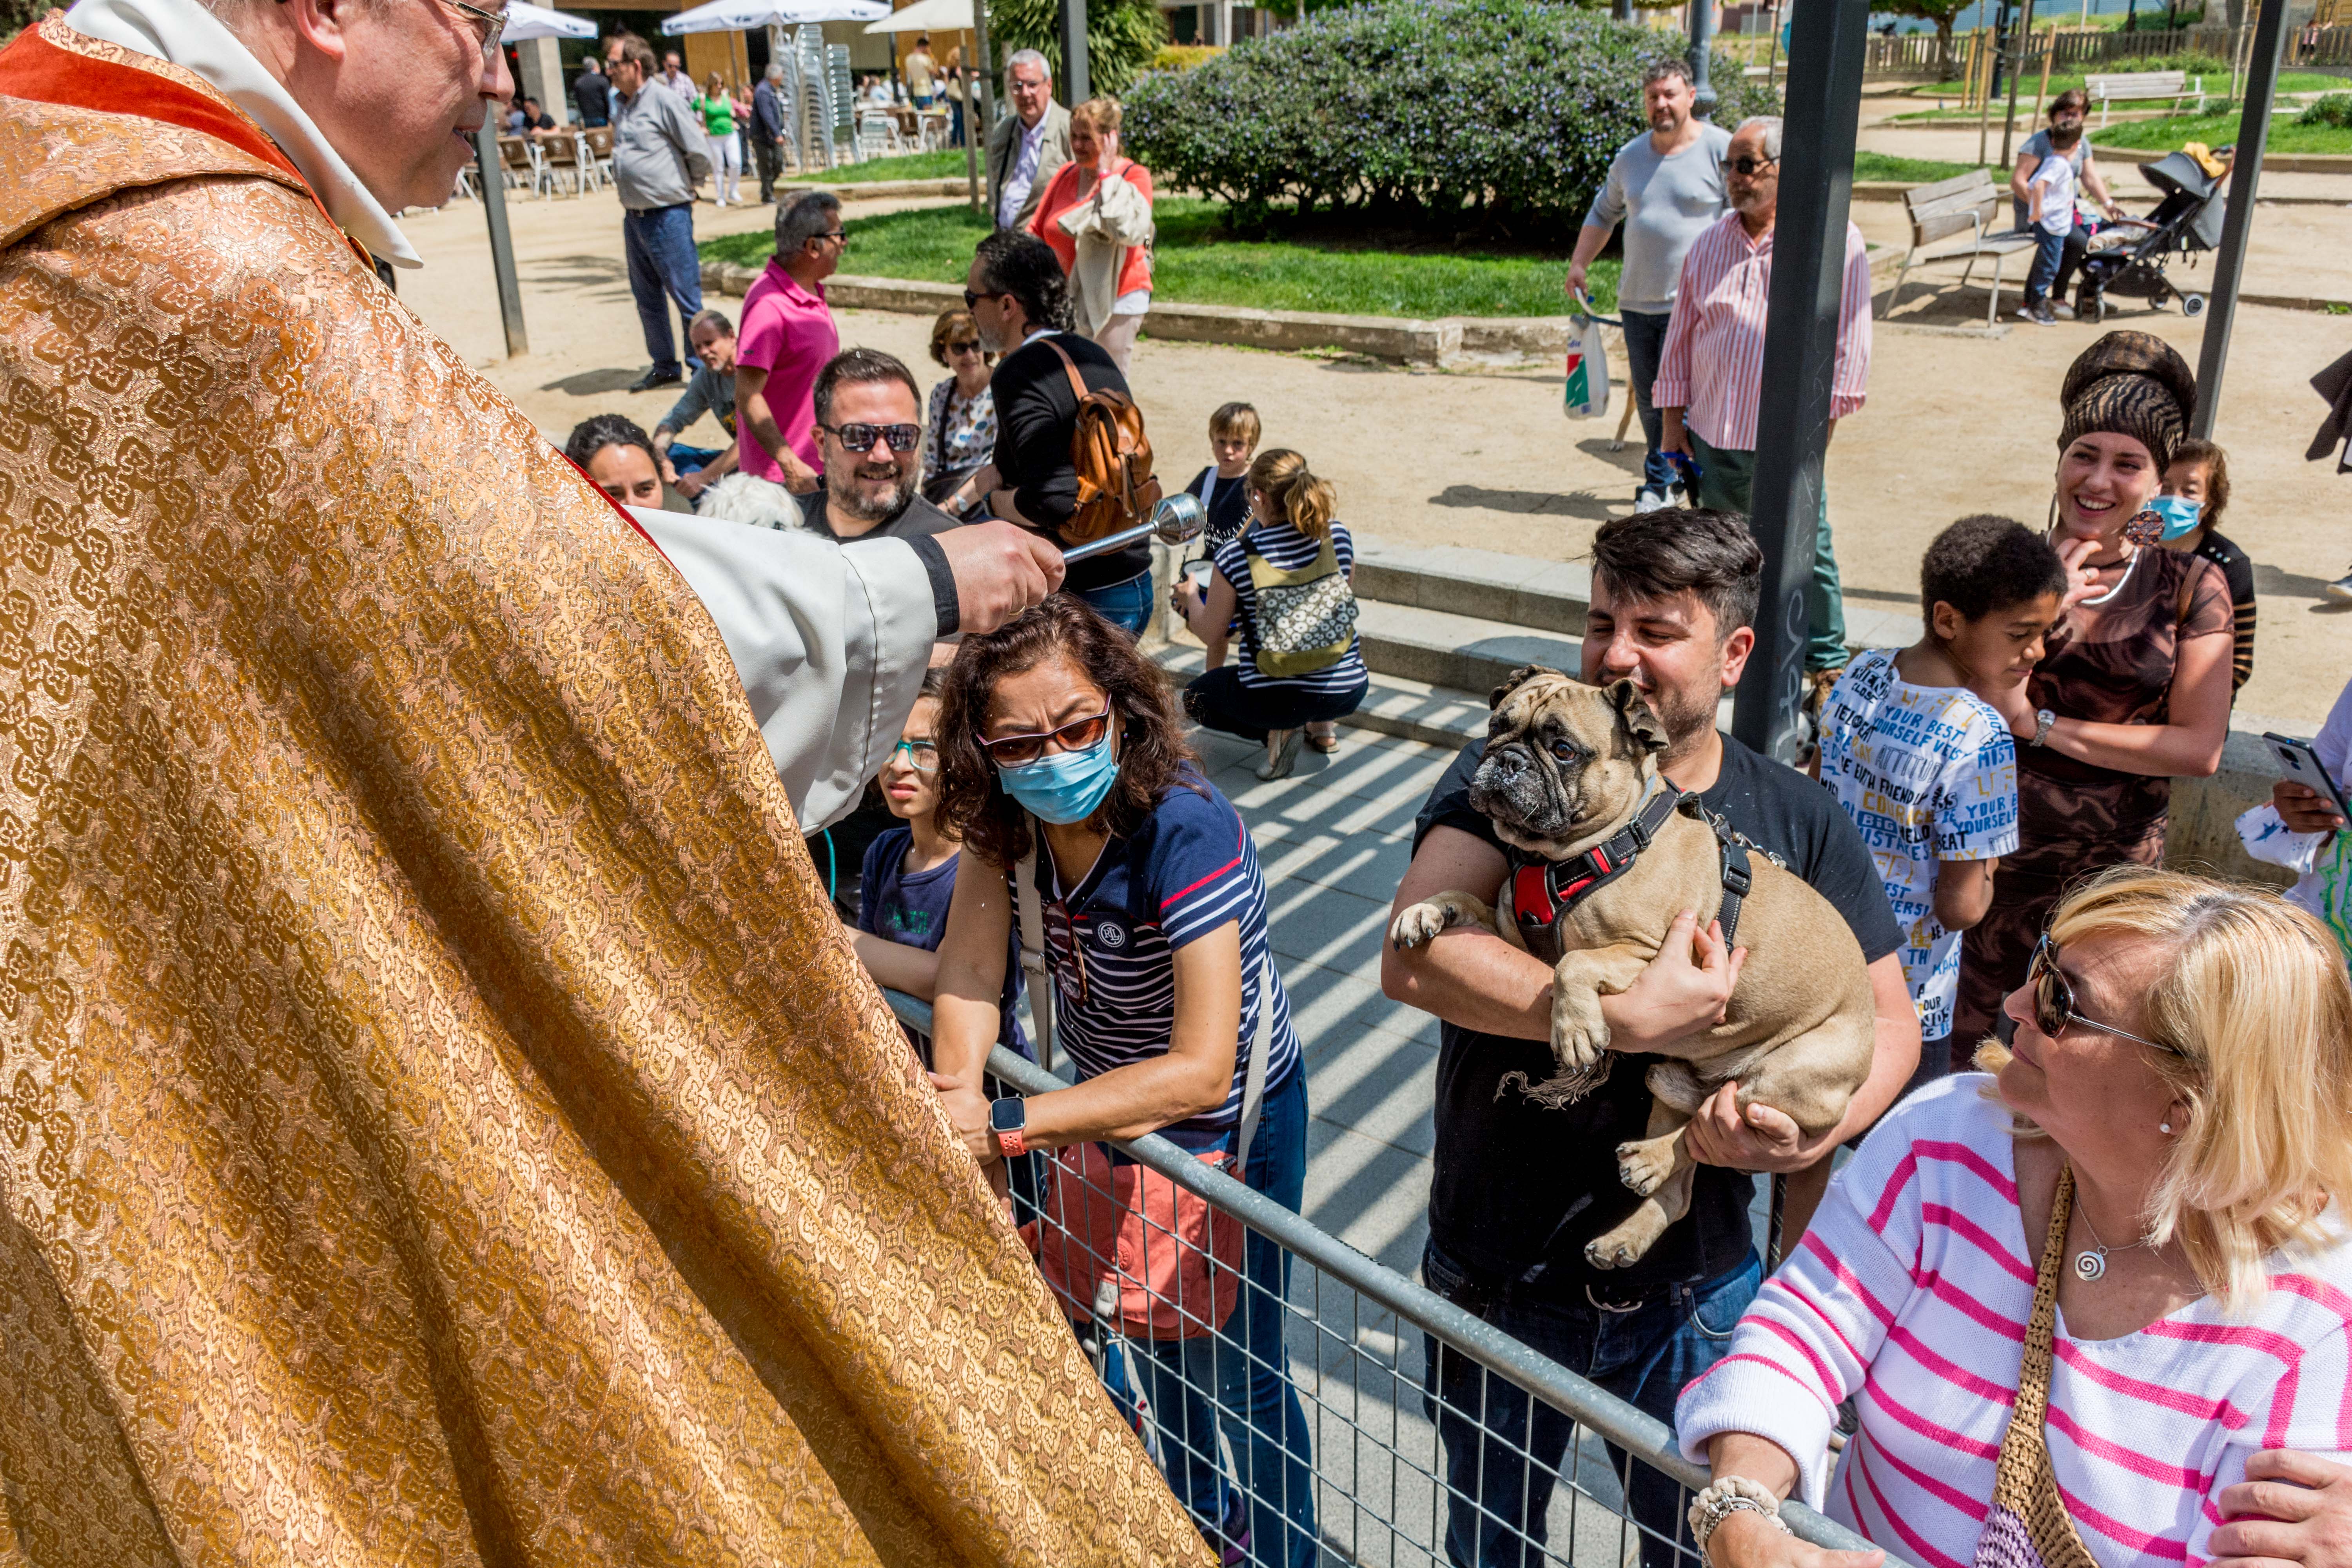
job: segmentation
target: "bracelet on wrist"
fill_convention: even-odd
[[[1769,1520],[1781,1533],[1790,1533],[1789,1525],[1779,1516],[1779,1497],[1771,1490],[1744,1477],[1729,1476],[1717,1480],[1696,1495],[1687,1511],[1687,1521],[1701,1558],[1706,1559],[1712,1536],[1733,1513],[1752,1512]]]

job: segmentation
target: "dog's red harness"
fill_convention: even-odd
[[[1753,883],[1748,840],[1717,814],[1707,811],[1696,799],[1661,777],[1656,790],[1627,826],[1601,845],[1564,862],[1545,861],[1516,849],[1509,851],[1515,865],[1510,880],[1514,920],[1529,952],[1548,963],[1558,963],[1568,949],[1560,927],[1585,899],[1631,868],[1676,809],[1685,809],[1711,826],[1720,845],[1722,897],[1718,913],[1727,947],[1733,943],[1742,904]]]

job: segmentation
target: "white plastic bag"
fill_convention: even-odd
[[[1570,419],[1599,418],[1609,411],[1610,376],[1601,321],[1591,315],[1580,314],[1571,331],[1566,358],[1563,399],[1564,412]]]

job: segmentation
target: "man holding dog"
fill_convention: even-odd
[[[1920,1035],[1899,962],[1901,937],[1867,848],[1828,792],[1717,731],[1716,709],[1751,654],[1762,557],[1742,519],[1728,512],[1664,509],[1612,521],[1598,532],[1581,675],[1590,683],[1631,679],[1668,733],[1663,773],[1801,877],[1843,917],[1866,962],[1877,1032],[1872,1071],[1839,1128],[1811,1141],[1769,1106],[1738,1110],[1728,1087],[1704,1106],[1687,1131],[1698,1167],[1689,1213],[1632,1267],[1602,1271],[1587,1263],[1584,1245],[1621,1222],[1640,1200],[1620,1184],[1615,1146],[1646,1135],[1651,1100],[1640,1058],[1718,1021],[1744,958],[1683,912],[1662,952],[1630,989],[1601,1003],[1620,1062],[1603,1084],[1565,1109],[1544,1109],[1522,1090],[1552,1076],[1550,965],[1480,928],[1451,929],[1419,949],[1384,952],[1383,991],[1442,1019],[1426,1283],[1485,1320],[1665,1420],[1681,1385],[1714,1362],[1761,1279],[1749,1235],[1750,1172],[1807,1172],[1885,1110],[1916,1066]],[[1519,1542],[1542,1542],[1553,1476],[1573,1432],[1566,1419],[1507,1391],[1480,1384],[1475,1367],[1431,1356],[1452,1491],[1447,1554],[1458,1565],[1517,1560]],[[1466,791],[1484,743],[1473,742],[1434,789],[1418,821],[1414,858],[1396,897],[1397,912],[1452,889],[1494,902],[1507,859],[1492,824],[1469,807]],[[1656,1537],[1643,1541],[1644,1563],[1664,1565],[1684,1532],[1675,1482],[1634,1466],[1629,1508]],[[1461,1413],[1483,1411],[1485,1436]]]

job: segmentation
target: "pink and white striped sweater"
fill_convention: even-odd
[[[1979,1094],[1986,1077],[1966,1073],[1923,1090],[1891,1113],[1837,1177],[1804,1239],[1740,1321],[1727,1356],[1682,1391],[1675,1423],[1685,1454],[1704,1464],[1706,1440],[1726,1430],[1762,1435],[1800,1460],[1801,1497],[1897,1555],[1933,1568],[1967,1568],[1986,1518],[1997,1457],[2017,1388],[2038,1252],[2022,1232],[2006,1112]],[[2337,1456],[2352,1448],[2352,1237],[2315,1256],[2272,1259],[2271,1289],[2252,1312],[2226,1319],[2210,1296],[2121,1339],[2076,1342],[2059,1320],[2046,1434],[2054,1476],[2084,1544],[2101,1563],[2205,1562],[2205,1541],[2221,1521],[2210,1499],[2242,1477],[2250,1454],[2274,1446]],[[1862,1427],[1831,1476],[1825,1452],[1838,1402],[1855,1394]]]

